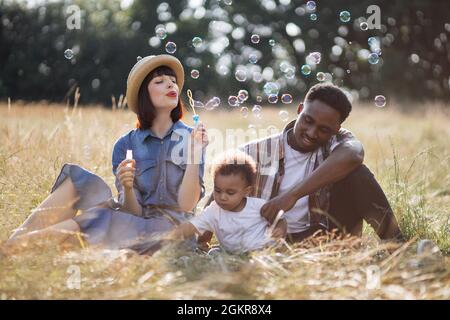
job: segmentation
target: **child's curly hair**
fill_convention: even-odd
[[[253,186],[255,182],[256,174],[256,164],[253,158],[245,153],[241,151],[229,151],[224,153],[220,155],[215,159],[211,168],[211,172],[214,180],[218,174],[222,175],[241,174],[246,181],[248,186]]]

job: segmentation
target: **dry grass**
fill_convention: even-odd
[[[363,142],[366,152],[366,164],[372,169],[386,193],[400,222],[402,230],[411,241],[401,248],[389,243],[379,243],[368,228],[363,239],[319,240],[289,248],[283,245],[277,250],[269,249],[246,256],[232,256],[224,254],[214,257],[185,252],[176,246],[168,246],[152,257],[140,256],[125,251],[79,250],[64,253],[50,248],[9,258],[0,257],[0,299],[25,298],[185,298],[328,299],[376,299],[450,299],[450,239],[448,142],[450,137],[448,106],[429,105],[420,107],[426,112],[399,112],[397,106],[389,105],[385,110],[359,104],[345,124]],[[0,241],[4,241],[8,236],[46,196],[63,163],[68,162],[80,164],[102,177],[112,188],[111,153],[115,139],[134,126],[135,119],[133,114],[119,110],[112,111],[93,107],[64,111],[64,106],[41,104],[19,106],[13,102],[9,112],[7,104],[0,106]],[[285,125],[277,116],[278,109],[264,109],[262,120],[243,119],[238,112],[228,113],[216,111],[200,115],[209,129],[246,128],[251,121],[262,129],[274,125],[280,129]],[[444,254],[418,257],[415,253],[417,239],[432,238]],[[80,269],[81,289],[70,289],[68,283],[71,279],[73,268]],[[381,281],[379,288],[372,288],[367,280],[371,270],[380,273]],[[205,178],[208,192],[212,187],[208,172]],[[294,117],[294,106],[289,110]]]

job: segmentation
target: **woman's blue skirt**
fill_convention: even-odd
[[[73,218],[78,223],[85,240],[90,244],[110,249],[121,249],[125,248],[132,249],[140,253],[151,253],[160,247],[164,234],[176,227],[174,221],[181,223],[188,220],[189,214],[173,210],[163,209],[163,215],[161,210],[145,208],[145,218],[121,211],[117,201],[113,198],[111,190],[104,180],[95,174],[75,164],[65,164],[50,191],[54,192],[63,182],[67,177],[71,178],[76,190],[78,199],[72,207],[82,212]],[[194,238],[186,242],[192,248],[195,244]]]

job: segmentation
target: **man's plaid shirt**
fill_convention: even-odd
[[[240,149],[253,157],[257,165],[257,173],[256,182],[252,196],[268,200],[278,195],[280,187],[284,174],[285,149],[284,144],[288,131],[294,128],[295,120],[286,125],[281,133],[257,140],[249,142]],[[323,146],[312,152],[308,160],[307,164],[305,177],[309,176],[330,154],[338,145],[344,142],[354,142],[356,140],[352,133],[345,129],[340,129],[337,135],[335,135]],[[328,229],[328,218],[322,214],[328,212],[330,204],[330,190],[331,186],[326,186],[309,195],[309,204],[310,226],[320,224]]]

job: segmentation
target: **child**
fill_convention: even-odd
[[[208,207],[204,209],[203,213],[180,225],[171,233],[170,238],[189,238],[197,234],[202,234],[206,231],[214,232],[221,246],[228,252],[237,253],[259,249],[274,242],[269,233],[270,228],[267,221],[259,213],[266,200],[250,197],[256,174],[256,166],[254,160],[244,153],[235,151],[231,153],[226,153],[216,160],[212,168],[212,173],[214,181],[214,200]],[[284,237],[287,229],[286,221],[282,218],[277,224],[281,232],[278,236]]]

